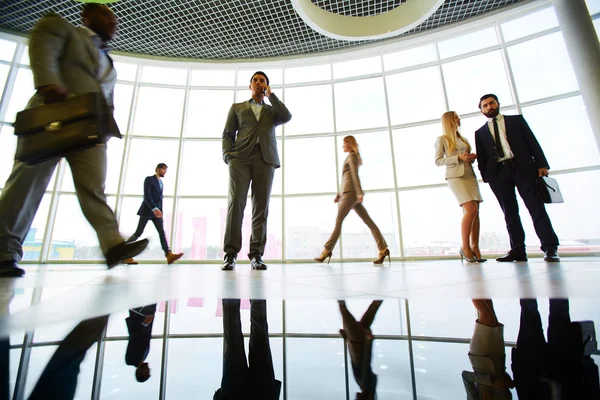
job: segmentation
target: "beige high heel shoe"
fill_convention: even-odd
[[[332,256],[332,252],[331,251],[327,252],[323,251],[319,257],[315,257],[314,259],[316,262],[323,263],[326,258],[327,260],[327,264],[329,265],[330,260]]]
[[[388,248],[387,248],[384,250],[379,252],[379,254],[378,259],[374,260],[372,264],[379,265],[383,264],[384,261],[387,256],[390,266],[391,264],[390,252]]]

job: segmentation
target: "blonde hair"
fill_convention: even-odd
[[[453,111],[448,111],[442,115],[441,121],[444,135],[443,135],[447,142],[448,146],[446,150],[449,154],[457,149],[457,139],[461,140],[466,144],[467,148],[467,153],[471,153],[471,147],[467,139],[463,137],[459,132],[459,125],[457,124],[455,119],[457,115],[457,113]]]
[[[349,144],[351,149],[352,153],[356,154],[358,160],[358,164],[362,166],[362,159],[359,152],[359,147],[356,140],[353,136],[349,135],[349,136],[344,137],[343,141]]]

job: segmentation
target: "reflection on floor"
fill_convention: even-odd
[[[393,263],[391,267],[375,268],[365,263],[338,264],[327,267],[312,264],[270,265],[268,271],[252,271],[242,264],[234,272],[221,272],[216,265],[138,266],[107,271],[95,266],[28,267],[25,279],[0,279],[0,346],[1,389],[0,398],[112,399],[373,399],[416,399],[456,399],[492,395],[496,398],[532,398],[526,393],[535,393],[541,399],[600,399],[597,347],[594,322],[600,322],[600,296],[592,289],[600,274],[600,259],[567,259],[556,266],[535,260],[528,263],[465,265],[450,261]]]

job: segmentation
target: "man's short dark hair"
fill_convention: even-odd
[[[168,166],[164,163],[159,163],[156,168],[157,170],[160,169],[164,168],[168,168]]]
[[[493,98],[499,103],[498,97],[494,94],[485,94],[480,98],[478,106],[480,110],[481,108],[481,102],[486,99],[491,97],[492,98]]]
[[[268,76],[262,71],[256,71],[252,76],[250,80],[250,83],[252,83],[252,81],[255,75],[261,75],[265,77],[268,86],[270,84]]]
[[[104,4],[99,3],[89,2],[90,3],[85,3],[83,7],[83,15],[94,13],[102,9],[110,8]]]

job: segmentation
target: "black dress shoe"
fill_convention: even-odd
[[[24,275],[25,271],[18,267],[18,263],[15,261],[4,261],[0,263],[0,278],[11,277],[20,277]]]
[[[236,265],[236,256],[233,254],[226,254],[224,258],[224,261],[222,265],[221,269],[225,271],[234,270]]]
[[[527,261],[527,256],[525,252],[526,251],[519,251],[511,250],[505,255],[501,257],[496,258],[496,261],[501,262],[515,262],[513,261],[522,262]]]
[[[266,270],[267,268],[267,266],[263,261],[261,257],[262,256],[254,256],[251,260],[251,265],[252,269],[257,270]]]
[[[134,242],[127,243],[127,242],[122,243],[112,248],[107,252],[106,256],[106,261],[109,269],[113,268],[124,260],[135,257],[143,251],[147,247],[148,243],[148,239],[142,239],[142,240]]]
[[[558,256],[557,249],[551,249],[545,252],[545,254],[544,261],[549,262],[560,262],[560,257]]]

